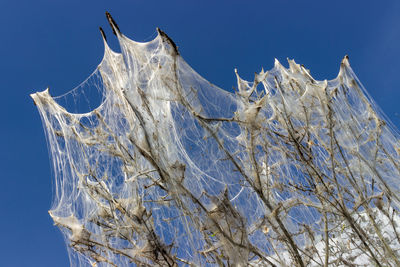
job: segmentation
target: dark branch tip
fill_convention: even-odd
[[[103,27],[99,27],[100,32],[104,40],[107,41],[107,39],[105,33],[102,28]]]
[[[108,21],[112,29],[114,34],[117,35],[117,31],[119,35],[120,33],[121,35],[121,32],[117,24],[109,12],[107,12],[105,13]]]
[[[157,26],[157,31],[161,37],[163,37],[166,41],[170,43],[170,44],[173,48],[176,54],[179,55],[178,47],[177,46],[173,40],[163,31],[159,28]]]

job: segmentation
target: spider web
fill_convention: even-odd
[[[333,81],[318,81],[313,79],[308,70],[291,60],[287,69],[276,60],[273,70],[258,72],[251,83],[237,76],[238,85],[236,93],[227,92],[210,83],[194,71],[179,54],[173,41],[161,30],[153,41],[143,43],[135,42],[122,34],[113,26],[121,47],[121,53],[112,52],[105,41],[104,57],[96,70],[82,85],[62,96],[53,98],[47,90],[32,95],[41,115],[49,147],[55,179],[55,192],[50,214],[65,236],[72,265],[81,266],[91,264],[124,266],[152,264],[164,261],[164,265],[170,265],[169,259],[161,259],[162,249],[179,259],[180,264],[217,265],[219,254],[221,262],[238,265],[273,263],[278,265],[291,262],[290,245],[281,239],[286,228],[298,248],[317,247],[317,253],[300,249],[302,258],[313,256],[312,265],[323,264],[324,215],[331,234],[332,259],[354,257],[353,263],[364,264],[372,261],[372,256],[357,248],[362,244],[335,210],[322,206],[332,198],[320,199],[330,193],[342,199],[354,221],[371,230],[369,243],[379,242],[379,233],[367,223],[369,213],[374,216],[390,240],[389,245],[396,254],[399,247],[396,224],[390,225],[390,216],[376,208],[376,199],[383,201],[388,211],[397,212],[399,201],[399,145],[397,132],[369,96],[353,72],[346,56],[342,61],[339,74]],[[58,103],[69,97],[78,100],[88,89],[101,91],[103,101],[98,107],[86,113],[71,113]],[[376,255],[387,255],[387,249],[374,244],[373,251]],[[348,254],[337,248],[344,246],[351,248]],[[365,201],[371,208],[370,213],[366,212]]]

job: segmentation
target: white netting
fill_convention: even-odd
[[[305,68],[289,59],[289,68],[284,68],[277,60],[274,69],[256,74],[252,83],[238,77],[238,88],[235,94],[219,89],[198,75],[180,56],[174,43],[161,30],[155,39],[147,43],[135,42],[122,35],[114,25],[122,50],[121,54],[111,51],[105,41],[105,55],[97,70],[81,87],[90,86],[103,91],[103,102],[99,107],[85,114],[69,113],[50,96],[48,90],[32,95],[42,117],[52,159],[56,189],[50,214],[65,236],[72,265],[89,264],[127,266],[131,264],[168,266],[192,264],[196,266],[265,264],[288,265],[361,264],[396,265],[399,246],[396,211],[399,203],[399,136],[385,120],[352,71],[346,58],[342,61],[338,77],[330,81],[315,81]]]

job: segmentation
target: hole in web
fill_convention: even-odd
[[[62,95],[54,97],[54,99],[56,102],[70,113],[77,114],[83,114],[88,113],[101,106],[105,98],[105,93],[102,79],[100,74],[97,69],[93,74],[89,76],[86,80],[76,87],[70,91]]]

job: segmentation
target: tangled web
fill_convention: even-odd
[[[316,81],[308,70],[291,60],[287,69],[277,61],[273,69],[256,74],[253,82],[245,81],[237,75],[238,85],[235,94],[220,89],[202,78],[181,57],[174,42],[160,29],[155,39],[146,43],[132,41],[121,33],[112,18],[107,15],[121,46],[121,53],[112,52],[104,37],[105,49],[104,57],[97,69],[78,89],[58,98],[51,97],[48,90],[31,95],[40,112],[49,145],[55,178],[55,193],[50,215],[65,236],[72,265],[81,266],[178,266],[182,265],[205,266],[300,266],[355,265],[399,266],[399,199],[400,147],[398,134],[371,99],[351,69],[346,56],[341,63],[339,75],[332,81]],[[101,90],[103,97],[101,105],[86,114],[70,113],[57,102],[85,87]]]

